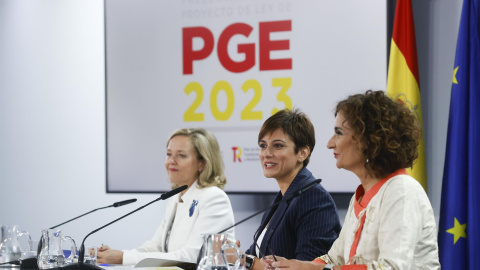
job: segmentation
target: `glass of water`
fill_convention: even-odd
[[[85,248],[84,259],[84,263],[89,264],[96,265],[97,263],[97,254],[98,248],[94,246],[86,246]]]

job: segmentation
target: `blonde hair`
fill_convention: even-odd
[[[226,178],[224,174],[224,164],[222,159],[218,142],[215,136],[211,133],[202,128],[184,128],[174,131],[173,133],[169,138],[167,142],[167,146],[171,139],[176,136],[185,136],[189,137],[191,141],[198,159],[205,162],[204,170],[199,173],[197,184],[199,188],[203,188],[212,186],[216,186],[223,190],[226,183]],[[172,188],[179,187],[175,184],[172,184]]]

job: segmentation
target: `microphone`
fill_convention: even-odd
[[[99,210],[111,207],[117,207],[129,204],[137,201],[137,199],[130,199],[128,200],[120,201],[108,206],[98,208],[81,215],[69,220],[55,226],[48,228],[50,229],[54,229],[60,226],[70,222],[74,220],[79,218],[96,211]]]
[[[269,206],[257,212],[238,222],[218,232],[217,234],[221,234],[232,228],[237,226],[250,219],[274,207],[275,207],[284,202],[286,202],[296,197],[297,197],[312,187],[318,184],[323,180],[321,179],[317,179],[297,189],[289,196],[284,198],[276,203]],[[197,265],[198,265],[201,259],[203,253],[204,247],[202,246],[200,250],[199,254],[197,258]]]
[[[85,248],[84,243],[87,238],[91,235],[108,226],[136,212],[160,200],[164,200],[187,189],[188,188],[187,184],[177,188],[163,194],[158,198],[130,212],[101,227],[94,230],[85,236],[80,247],[78,261],[78,263],[69,264],[59,268],[65,270],[74,270],[83,269],[94,270],[92,269],[99,270],[103,270],[103,268],[95,265],[87,264],[83,263],[85,252]]]
[[[317,179],[301,187],[294,191],[292,195],[289,196],[284,198],[276,203],[269,206],[257,212],[238,222],[230,226],[219,232],[217,233],[219,234],[223,233],[228,230],[264,212],[284,202],[290,201],[292,199],[299,196],[300,195],[309,189],[318,184],[323,180],[321,179]]]
[[[184,185],[182,186],[167,192],[161,195],[159,199],[161,200],[165,200],[187,189],[189,187],[186,185]]]
[[[292,195],[285,199],[285,201],[287,201],[291,199],[300,195],[312,187],[318,184],[323,180],[321,179],[317,179],[297,189]]]
[[[136,197],[135,199],[131,199],[113,203],[113,204],[108,206],[97,208],[81,215],[54,226],[53,226],[48,229],[54,229],[60,226],[70,222],[84,216],[96,211],[99,210],[112,207],[118,207],[132,203],[137,201]],[[35,257],[30,257],[32,258],[27,258],[15,261],[14,260],[15,264],[20,265],[22,269],[38,269],[37,262],[37,258]],[[41,245],[42,239],[40,239],[39,244],[37,250],[37,254],[40,254],[41,249]]]
[[[126,200],[114,203],[112,206],[114,207],[118,207],[132,203],[137,201],[137,199],[128,199],[130,200]],[[111,207],[110,205],[109,207]]]
[[[317,179],[317,180],[311,182],[295,190],[293,194],[287,198],[285,198],[281,200],[275,204],[270,207],[270,208],[274,207],[279,204],[283,201],[287,201],[292,199],[300,195],[305,192],[312,187],[318,184],[322,181],[321,179]],[[259,255],[262,257],[264,257],[260,248],[257,243],[258,238],[256,239],[258,231],[259,233],[260,226],[259,229],[255,233],[253,237],[254,243],[254,250],[256,246],[257,249],[258,247]],[[275,261],[277,261],[277,259],[275,255],[274,254],[273,250],[269,249]],[[267,252],[268,250],[268,242],[266,246]]]

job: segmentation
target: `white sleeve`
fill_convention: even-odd
[[[162,235],[165,230],[166,223],[166,219],[162,220],[162,224],[159,226],[154,235],[151,239],[145,242],[139,247],[135,249],[136,251],[143,252],[159,252],[160,250],[160,242],[158,242],[162,239]]]
[[[426,195],[423,190],[409,184],[405,181],[396,181],[394,185],[392,183],[385,192],[381,202],[379,217],[380,221],[379,226],[378,236],[379,254],[378,261],[372,261],[371,266],[376,267],[378,266],[391,267],[391,269],[410,269],[414,264],[414,253],[416,246],[420,239],[422,233],[424,220],[421,205],[421,197]]]
[[[124,251],[123,260],[124,265],[137,263],[141,260],[147,258],[156,258],[192,262],[196,263],[198,254],[203,243],[202,234],[211,233],[216,233],[235,223],[234,222],[233,211],[227,195],[221,189],[211,189],[203,199],[199,201],[198,209],[199,213],[194,225],[190,231],[186,245],[179,249],[171,252],[159,252],[155,247],[155,241],[147,241],[141,248],[146,251],[141,253],[139,249],[128,251]],[[235,239],[233,228],[226,232],[230,239]],[[162,233],[160,227],[157,233]],[[175,241],[171,237],[170,241]]]
[[[353,206],[355,197],[355,193],[350,202],[349,207],[347,211],[343,226],[341,230],[338,238],[337,238],[328,252],[327,256],[322,256],[321,259],[328,263],[338,265],[344,265],[346,262],[344,255],[345,253],[345,245],[346,237],[348,226],[345,226],[345,224],[350,224],[354,221],[350,221],[351,217],[351,213],[353,210]],[[327,260],[324,259],[329,259]]]
[[[162,246],[160,242],[164,239],[163,234],[166,230],[167,222],[168,224],[168,219],[172,214],[171,212],[175,203],[171,198],[167,204],[165,215],[161,222],[160,226],[159,226],[151,239],[145,242],[139,247],[135,249],[129,250],[123,250],[123,265],[134,265],[140,261],[137,254],[142,253],[152,253],[156,252],[158,253],[162,252],[161,247]]]

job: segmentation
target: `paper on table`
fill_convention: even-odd
[[[147,258],[142,260],[135,265],[135,268],[157,267],[172,267],[172,269],[178,269],[173,267],[178,267],[185,270],[196,270],[197,265],[194,263],[179,261],[162,259],[152,258]]]

